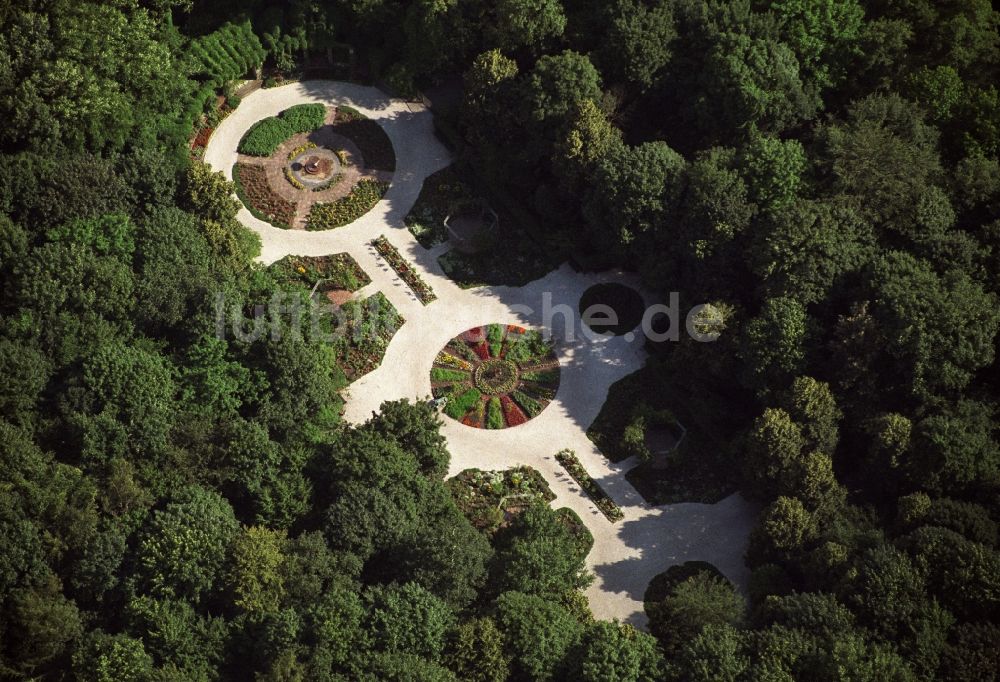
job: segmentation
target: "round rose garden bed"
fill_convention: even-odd
[[[469,330],[452,339],[437,356],[431,371],[432,394],[437,398],[448,398],[443,411],[450,417],[475,428],[500,429],[520,425],[541,413],[557,393],[560,373],[558,361],[551,345],[539,332],[512,325],[491,324]]]

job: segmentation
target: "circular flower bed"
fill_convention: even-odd
[[[473,384],[483,393],[489,395],[498,395],[510,393],[516,386],[519,379],[519,368],[515,362],[501,358],[491,358],[477,365],[473,373]]]
[[[618,336],[626,334],[637,327],[642,320],[645,312],[645,305],[641,294],[630,287],[617,283],[596,284],[586,290],[581,297],[579,307],[582,320],[589,328],[598,333],[605,334],[609,333]],[[616,318],[616,324],[610,324],[607,320]],[[614,311],[615,318],[611,318],[609,311]]]
[[[443,411],[451,418],[476,428],[499,429],[520,425],[539,414],[555,396],[559,383],[559,365],[551,344],[542,338],[539,332],[512,325],[492,324],[468,330],[452,339],[436,357],[431,373],[432,394],[437,398],[448,398]]]
[[[378,123],[347,107],[328,108],[321,104],[295,105],[279,115],[258,121],[245,134],[238,147],[239,156],[233,170],[233,177],[240,200],[254,216],[280,228],[316,230],[332,229],[355,221],[374,207],[386,193],[395,167],[395,156],[390,139]]]

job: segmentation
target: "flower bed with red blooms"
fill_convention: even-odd
[[[521,425],[538,415],[556,395],[559,383],[559,364],[551,344],[539,332],[515,325],[491,324],[470,329],[453,338],[438,355],[431,371],[432,394],[437,398],[447,398],[443,413],[465,425],[476,428],[507,428]],[[499,398],[499,414],[494,403],[489,403]]]
[[[481,360],[488,360],[491,356],[489,347],[486,343],[481,341],[472,348]]]
[[[508,426],[516,426],[527,422],[527,417],[518,405],[507,395],[503,395],[500,399],[505,419]]]
[[[485,339],[486,335],[482,327],[476,327],[474,328],[462,333],[460,336],[463,340],[471,344],[479,343]]]

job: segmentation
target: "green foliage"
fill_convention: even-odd
[[[809,2],[802,0],[782,0],[773,4],[773,10],[778,17],[783,38],[795,52],[802,68],[804,77],[820,88],[838,85],[847,75],[847,64],[856,52],[863,23],[864,11],[858,0],[824,0],[820,2]]]
[[[802,81],[799,62],[794,53],[785,43],[733,33],[724,33],[707,59],[703,82],[703,91],[694,106],[695,123],[701,128],[718,136],[731,136],[733,131],[753,125],[767,132],[779,132],[813,116],[821,104],[817,96],[806,89]]]
[[[451,609],[442,601],[416,584],[406,583],[383,588],[373,588],[368,595],[369,602],[367,624],[377,648],[388,652],[412,654],[436,661],[441,659],[446,642],[446,637],[454,619]]]
[[[193,162],[189,167],[182,186],[182,204],[193,213],[208,220],[223,222],[234,219],[239,209],[239,203],[233,196],[234,188],[221,172],[215,172],[207,165]]]
[[[321,104],[299,104],[286,109],[280,114],[280,118],[293,133],[309,132],[323,126],[326,116],[326,107]]]
[[[64,665],[69,654],[72,642],[80,637],[83,631],[81,615],[75,604],[59,592],[57,581],[53,577],[35,589],[19,589],[11,591],[7,597],[5,619],[10,635],[5,641],[5,668],[18,676],[26,677],[58,669]]]
[[[259,527],[252,527],[244,529],[233,541],[229,582],[234,596],[233,604],[248,614],[255,616],[276,611],[283,601],[285,590],[282,569],[285,561],[284,550],[286,543],[286,534]]]
[[[802,144],[794,139],[784,140],[771,136],[754,134],[739,154],[739,162],[748,190],[749,198],[763,211],[772,211],[788,205],[796,198],[803,183],[803,176],[808,166],[807,158]]]
[[[478,389],[471,387],[460,394],[450,396],[444,410],[447,415],[457,420],[461,420],[469,410],[482,400],[482,395]]]
[[[506,592],[497,599],[497,621],[505,637],[507,649],[512,655],[512,668],[515,673],[536,680],[558,679],[560,670],[569,663],[563,659],[581,639],[585,629],[568,610],[556,603],[540,597],[516,592]]]
[[[381,403],[379,414],[368,423],[368,427],[373,429],[385,437],[393,440],[406,452],[410,453],[415,457],[422,472],[432,478],[441,479],[447,472],[450,456],[446,448],[446,441],[440,433],[441,421],[433,407],[428,403],[399,400]]]
[[[584,566],[586,550],[581,552],[579,541],[559,516],[546,505],[537,504],[520,513],[497,541],[498,550],[492,571],[500,591],[512,591],[556,598],[568,591],[586,586],[591,580]],[[589,536],[589,531],[581,530]]]
[[[668,3],[658,3],[651,7],[629,0],[617,4],[604,46],[599,50],[600,64],[604,72],[615,80],[633,83],[641,89],[647,89],[654,85],[672,56],[671,43],[676,36],[673,13]]]
[[[768,559],[779,559],[785,557],[790,553],[802,550],[806,542],[814,538],[816,530],[814,518],[798,498],[781,496],[774,500],[761,514],[751,537],[748,552],[748,561],[756,564]]]
[[[741,631],[728,624],[719,625],[707,624],[681,649],[676,660],[676,664],[683,678],[695,682],[735,682],[741,678],[749,667],[750,662],[745,652],[745,637]]]
[[[668,655],[681,650],[685,644],[705,627],[711,625],[736,625],[742,621],[744,606],[742,599],[731,584],[724,579],[707,572],[700,571],[674,585],[662,600],[647,602],[646,607],[651,632],[661,643]]]
[[[321,104],[303,104],[290,107],[279,115],[262,119],[249,128],[238,145],[238,151],[243,154],[264,157],[271,156],[283,142],[293,135],[314,130],[323,126],[326,115],[326,108]]]
[[[755,238],[758,244],[753,267],[768,296],[786,296],[794,298],[804,304],[811,304],[825,299],[833,286],[844,278],[858,271],[871,260],[874,250],[875,238],[870,225],[851,206],[795,200],[769,214],[764,230]]]
[[[487,32],[493,42],[503,50],[513,50],[523,47],[532,47],[536,49],[550,40],[561,36],[566,26],[566,17],[561,3],[557,0],[498,0],[493,9],[494,19],[488,25]]]
[[[584,202],[584,213],[593,245],[623,252],[643,234],[651,235],[661,229],[669,211],[679,193],[681,177],[685,163],[681,156],[662,142],[649,142],[636,147],[613,145],[605,156],[598,161],[591,180],[594,191]]]
[[[793,382],[791,387],[781,398],[782,406],[793,420],[802,425],[806,448],[833,456],[839,439],[838,424],[843,416],[829,385],[809,377],[797,377]]]
[[[218,588],[223,566],[229,555],[230,544],[236,537],[238,526],[229,503],[217,494],[198,487],[189,487],[179,493],[162,509],[151,513],[138,545],[136,558],[143,591],[164,599],[179,598],[196,603],[212,594]]]
[[[135,345],[127,345],[119,342],[105,345],[84,363],[82,381],[85,392],[80,413],[84,454],[98,463],[110,455],[128,452],[151,459],[165,452],[174,415],[174,370],[167,360],[157,352]],[[125,444],[109,452],[107,447],[112,433],[119,434]],[[153,477],[151,470],[147,475]]]
[[[188,53],[194,64],[193,69],[195,73],[207,75],[217,87],[246,76],[251,72],[262,65],[266,55],[264,48],[248,22],[237,24],[227,23],[212,33],[193,40],[188,47]]]
[[[387,182],[367,179],[362,179],[352,190],[348,195],[332,202],[314,204],[309,213],[306,229],[311,230],[324,230],[339,227],[353,222],[372,209],[383,197],[389,186]]]
[[[98,630],[89,633],[83,646],[75,651],[73,657],[73,667],[78,678],[85,682],[142,682],[151,679],[153,669],[152,658],[146,653],[142,640],[123,635],[110,635]]]
[[[747,322],[744,330],[742,354],[747,366],[744,380],[748,387],[761,391],[768,386],[780,386],[787,383],[806,363],[806,344],[809,327],[807,314],[801,303],[794,299],[780,297],[768,299],[757,316]]]
[[[487,406],[486,421],[486,428],[491,429],[501,429],[505,427],[505,422],[499,398],[495,396],[491,397]]]
[[[598,621],[592,624],[584,636],[582,647],[584,652],[580,662],[579,679],[589,682],[600,682],[606,680],[619,680],[623,682],[637,682],[661,679],[664,661],[655,638],[628,625],[615,622]]]
[[[468,372],[443,368],[432,368],[431,373],[431,380],[444,382],[449,381],[463,381],[468,379]]]
[[[288,121],[282,117],[269,117],[259,121],[249,128],[240,141],[238,148],[239,153],[255,156],[266,157],[274,153],[281,144],[295,133]]]
[[[600,84],[600,75],[587,56],[568,50],[556,55],[547,55],[539,59],[532,71],[528,76],[525,95],[529,105],[532,118],[537,121],[550,121],[564,118],[570,111],[573,106],[587,99],[599,100],[601,95]]]
[[[904,470],[910,480],[929,490],[938,492],[963,491],[971,486],[995,484],[1000,478],[1000,449],[993,435],[993,407],[973,401],[961,401],[945,414],[932,414],[915,424],[911,453],[904,466]]]
[[[510,657],[504,651],[503,633],[499,630],[494,619],[489,616],[470,620],[459,624],[455,630],[447,650],[446,659],[449,668],[461,679],[471,682],[504,682],[509,676]]]
[[[967,680],[991,678],[999,663],[996,500],[1000,470],[995,424],[1000,119],[998,13],[989,2],[786,0],[770,3],[508,0],[477,6],[449,0],[398,5],[378,0],[260,8],[186,2],[80,3],[13,3],[0,13],[0,532],[0,678],[100,680],[545,680]],[[571,253],[575,266],[635,270],[654,301],[680,290],[684,309],[706,300],[725,312],[726,325],[716,344],[670,343],[641,374],[615,385],[591,432],[610,458],[643,451],[651,412],[679,416],[689,431],[662,469],[640,464],[627,478],[651,502],[716,501],[733,491],[744,467],[744,492],[764,509],[748,546],[753,610],[747,623],[731,587],[690,564],[655,580],[668,659],[629,626],[589,620],[580,588],[591,537],[574,513],[536,510],[517,495],[548,500],[544,480],[517,470],[441,484],[450,459],[432,406],[392,401],[362,427],[339,425],[343,387],[378,364],[401,318],[383,296],[344,304],[350,320],[332,344],[294,335],[289,324],[262,319],[263,336],[251,342],[217,337],[215,302],[247,315],[277,291],[302,301],[313,284],[357,290],[364,278],[338,267],[295,274],[259,267],[260,239],[238,222],[233,184],[191,158],[193,130],[207,134],[238,101],[233,88],[265,63],[293,80],[328,56],[348,81],[372,77],[408,91],[467,71],[461,99],[430,90],[436,125],[462,160],[458,174],[502,214],[497,247],[477,257],[447,256],[441,265],[464,284],[535,280]],[[379,123],[341,106],[332,125],[356,143],[368,167],[393,171],[396,153]],[[261,153],[324,122],[327,110],[315,104],[294,108],[254,132]],[[530,385],[512,397],[531,417],[551,393]],[[351,220],[383,196],[380,188],[326,221]],[[532,338],[505,351],[525,360],[545,352]],[[487,409],[479,394],[453,396],[453,410]],[[271,196],[259,193],[263,217],[283,211]]]
[[[896,95],[872,95],[850,105],[847,122],[830,125],[820,130],[819,138],[825,149],[823,167],[836,192],[855,198],[866,217],[901,232],[912,230],[913,212],[927,188],[937,180],[941,172],[937,148],[938,132],[923,121],[923,114],[918,107]]]
[[[722,251],[725,245],[746,229],[757,210],[750,198],[748,186],[758,178],[744,178],[736,167],[734,150],[722,148],[714,148],[700,154],[688,165],[686,175],[686,190],[680,209],[682,220],[676,227],[694,259],[705,260]]]
[[[888,342],[885,352],[897,368],[896,381],[902,381],[900,388],[918,396],[941,391],[958,391],[966,386],[977,369],[991,363],[994,357],[992,342],[1000,325],[993,293],[985,291],[980,284],[963,272],[951,271],[942,276],[935,273],[927,262],[902,252],[890,252],[877,264],[872,283],[876,296],[876,314]]]
[[[563,137],[557,142],[553,159],[553,171],[569,189],[584,181],[596,162],[612,149],[621,146],[622,132],[612,124],[606,115],[592,99],[583,99],[568,113]]]

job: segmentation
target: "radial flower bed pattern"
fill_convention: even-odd
[[[474,428],[501,429],[520,425],[538,415],[555,396],[559,383],[559,364],[551,344],[544,339],[539,332],[512,325],[491,324],[469,330],[452,339],[436,357],[430,376],[433,396],[448,398],[443,411],[450,417]]]

